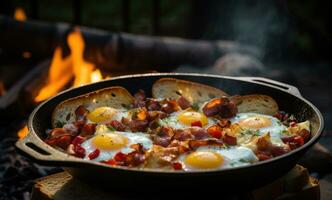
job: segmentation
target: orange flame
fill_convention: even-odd
[[[63,89],[67,83],[74,78],[73,88],[82,85],[93,82],[97,82],[103,79],[101,72],[91,63],[85,61],[83,57],[85,45],[83,37],[79,29],[77,27],[74,31],[69,34],[67,38],[67,42],[69,46],[71,54],[67,58],[62,58],[62,52],[59,47],[55,49],[48,76],[48,82],[39,92],[35,99],[36,103],[42,101],[54,95]]]
[[[38,102],[42,101],[48,98],[49,97],[54,95],[59,91],[72,79],[73,75],[72,69],[70,61],[71,61],[68,57],[64,59],[62,59],[62,51],[60,47],[57,47],[54,52],[52,62],[51,60],[50,68],[48,74],[48,83],[41,89],[36,97],[35,96],[35,101]]]
[[[28,135],[28,130],[27,126],[25,126],[18,131],[18,135],[19,139],[24,139],[22,138],[26,137],[27,133]]]
[[[25,21],[27,19],[24,9],[20,7],[19,7],[15,9],[14,14],[14,19],[18,20],[19,21]]]

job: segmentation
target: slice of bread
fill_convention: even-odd
[[[222,90],[206,85],[189,81],[182,80],[171,78],[163,78],[156,81],[153,85],[152,90],[152,94],[153,98],[162,99],[166,98],[177,99],[182,96],[188,100],[192,104],[197,104],[208,101],[214,98],[224,96],[230,96]]]
[[[78,106],[82,105],[90,111],[91,111],[98,107],[107,106],[115,108],[127,108],[133,103],[134,99],[133,97],[125,88],[116,86],[115,87],[111,87],[89,93],[69,99],[57,105],[53,112],[52,117],[52,126],[57,128],[60,124],[67,123],[71,123],[75,121],[75,111]]]
[[[235,96],[231,98],[236,102],[238,108],[238,112],[240,113],[251,112],[269,115],[273,115],[279,110],[277,102],[271,97],[266,95],[256,94],[250,94],[252,95]]]

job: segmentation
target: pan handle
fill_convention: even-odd
[[[53,162],[63,161],[64,159],[69,160],[74,160],[76,159],[64,153],[62,153],[55,149],[47,145],[42,141],[34,134],[29,131],[28,135],[25,137],[17,141],[15,145],[21,151],[26,154],[33,159],[43,162],[44,161],[48,161],[44,163],[46,164],[50,164],[48,163]]]
[[[241,79],[252,82],[257,83],[261,83],[272,86],[277,87],[287,92],[296,96],[302,97],[301,93],[300,92],[297,87],[281,82],[273,80],[267,78],[259,77],[240,77],[240,79]]]

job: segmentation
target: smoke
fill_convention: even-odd
[[[281,56],[282,52],[281,50],[284,43],[288,27],[287,16],[285,11],[285,7],[282,3],[282,1],[271,1],[257,0],[245,1],[237,0],[232,2],[232,11],[230,11],[230,24],[232,32],[232,38],[237,42],[251,45],[255,46],[261,50],[262,54],[262,58],[268,56],[272,56],[275,58]]]

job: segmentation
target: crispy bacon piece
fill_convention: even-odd
[[[236,115],[237,111],[237,108],[236,103],[227,97],[220,97],[222,98],[217,98],[213,99],[204,106],[203,109],[204,114],[209,117],[217,115],[222,118],[230,118]]]
[[[182,164],[178,162],[174,162],[173,165],[173,169],[176,170],[182,170],[183,169]]]
[[[74,135],[70,132],[67,131],[63,128],[56,128],[52,130],[51,131],[48,136],[46,140],[45,138],[45,142],[50,145],[53,146],[59,147],[65,150],[68,147],[75,135]]]
[[[194,150],[202,146],[211,146],[209,145],[215,146],[219,146],[223,145],[223,142],[220,140],[213,138],[209,138],[211,139],[197,140],[190,140],[188,143],[189,147]]]
[[[129,124],[130,130],[134,132],[145,132],[149,124],[149,121],[147,120],[131,120]]]
[[[151,120],[158,119],[156,118],[161,119],[162,119],[168,116],[168,114],[164,112],[160,111],[148,111],[149,119]]]
[[[254,153],[256,154],[256,155],[260,162],[261,161],[267,160],[273,157],[272,156],[270,153],[262,151],[258,151]]]
[[[135,108],[140,107],[144,107],[145,105],[145,100],[146,98],[145,93],[144,91],[140,89],[140,90],[137,91],[134,95],[134,100],[133,107]]]
[[[146,107],[148,111],[157,111],[161,109],[161,106],[158,101],[157,101],[153,99],[148,99],[146,102]]]
[[[223,138],[223,142],[228,145],[237,145],[237,138],[234,136],[232,136],[226,133],[227,134],[224,134]]]
[[[77,107],[75,111],[76,119],[76,121],[86,121],[86,116],[89,112],[89,110],[88,110],[82,105],[81,105]]]
[[[204,139],[211,138],[207,130],[204,129],[199,127],[192,127],[189,129],[191,133],[194,137],[195,140],[200,140]]]
[[[194,137],[191,133],[190,130],[186,129],[185,130],[179,129],[175,130],[174,129],[174,134],[172,139],[175,140],[184,141],[192,139],[194,139]]]
[[[281,147],[273,145],[271,149],[271,153],[274,157],[282,155],[290,151],[288,150],[290,149],[288,149]]]
[[[161,127],[157,129],[155,134],[151,137],[153,138],[153,142],[155,145],[159,145],[165,147],[167,147],[171,142],[172,138],[174,134],[173,130],[169,128],[165,127]]]
[[[146,158],[144,150],[142,145],[141,144],[137,144],[134,146],[135,151],[125,154],[121,152],[117,153],[114,157],[114,161],[116,161],[116,165],[126,166],[130,167],[134,167],[139,165],[143,163],[144,162]]]
[[[189,108],[191,106],[189,101],[182,96],[177,100],[178,105],[180,106],[182,110]]]
[[[210,135],[215,138],[220,139],[222,136],[222,129],[219,125],[215,124],[217,125],[213,125],[208,128],[207,131],[209,134]]]
[[[304,129],[301,130],[296,133],[296,134],[302,137],[304,141],[304,143],[305,143],[310,140],[311,136],[311,134],[308,130]]]
[[[85,124],[82,129],[80,133],[81,136],[84,137],[90,136],[94,134],[96,129],[97,124],[93,123],[88,123],[90,124]]]
[[[72,136],[70,135],[64,135],[60,136],[51,138],[47,138],[44,142],[54,147],[59,147],[64,150],[70,145],[72,138]]]
[[[120,131],[124,131],[126,130],[126,126],[124,124],[117,120],[112,120],[111,122],[106,125],[108,125],[112,126],[115,130]]]
[[[222,128],[226,128],[230,127],[231,123],[232,122],[226,119],[221,119],[218,121],[218,125]]]
[[[178,110],[178,106],[176,101],[174,100],[170,100],[163,102],[163,103],[161,107],[161,110],[166,113],[169,114],[174,112]]]
[[[80,145],[83,143],[84,139],[82,136],[78,136],[74,138],[71,143],[72,144],[75,146]]]

